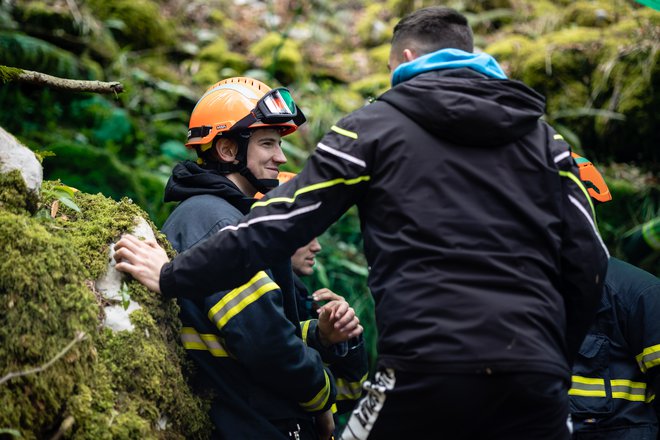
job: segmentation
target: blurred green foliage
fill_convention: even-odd
[[[112,1],[0,0],[0,64],[71,78],[121,81],[126,91],[118,96],[95,96],[57,92],[13,83],[0,85],[0,124],[34,150],[56,153],[44,159],[45,176],[90,193],[100,192],[117,200],[126,195],[143,207],[160,226],[174,206],[162,204],[162,190],[174,162],[193,156],[183,147],[190,111],[208,86],[226,76],[245,75],[290,88],[310,121],[283,142],[289,171],[298,171],[323,134],[345,114],[364,105],[389,87],[388,44],[394,23],[403,15],[417,8],[438,4],[430,0],[340,0],[240,2],[213,0],[192,2],[137,0]],[[660,13],[631,0],[527,0],[453,0],[444,3],[465,13],[474,27],[477,48],[493,54],[512,78],[523,80],[548,97],[547,118],[579,151],[599,166],[610,181],[615,201],[599,208],[599,225],[613,255],[623,256],[619,240],[625,232],[659,214],[658,162],[660,153],[660,62]],[[352,209],[320,239],[324,247],[316,275],[308,282],[314,286],[327,285],[350,300],[364,323],[373,360],[375,354],[372,300],[366,286],[367,275],[356,212]],[[658,258],[642,267],[660,275]]]

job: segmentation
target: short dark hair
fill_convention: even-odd
[[[438,6],[419,9],[402,18],[394,28],[392,42],[392,50],[397,52],[406,48],[415,49],[419,56],[437,51],[441,49],[454,48],[469,52],[473,52],[473,34],[466,18],[454,9]]]

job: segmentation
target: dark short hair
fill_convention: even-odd
[[[469,52],[473,52],[473,34],[466,18],[454,9],[438,6],[419,9],[409,14],[400,20],[393,30],[392,48],[396,51],[408,48],[416,50],[420,56],[442,49],[453,48]]]

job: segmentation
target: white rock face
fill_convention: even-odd
[[[117,271],[115,267],[116,263],[113,257],[115,252],[114,243],[109,246],[109,257],[108,266],[105,275],[95,282],[96,289],[107,299],[114,301],[122,301],[121,287],[127,276],[124,273]],[[104,322],[104,326],[114,331],[119,331],[124,330],[133,331],[134,327],[130,320],[130,314],[134,311],[142,307],[133,300],[129,300],[128,306],[125,310],[123,304],[108,306],[104,308],[106,317]],[[140,238],[155,240],[155,236],[149,224],[142,218],[137,218],[135,227],[130,233]]]
[[[35,155],[30,149],[19,143],[15,137],[0,127],[0,173],[4,174],[16,169],[20,171],[29,191],[39,194],[43,178],[43,169]]]

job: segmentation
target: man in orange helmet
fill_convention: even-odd
[[[656,439],[658,435],[658,420],[654,404],[660,391],[660,281],[650,273],[611,256],[604,284],[604,291],[596,319],[584,340],[573,365],[572,384],[569,394],[570,409],[574,428],[573,440],[609,440],[622,439],[631,440]],[[602,176],[591,162],[576,154],[572,154],[579,167],[580,177],[595,205],[611,201],[612,196]]]
[[[359,334],[362,330],[352,308],[346,302],[335,299],[322,308],[318,319],[307,321],[302,330],[297,315],[291,268],[288,259],[256,274],[246,283],[231,290],[205,295],[192,291],[178,297],[182,324],[181,340],[188,354],[200,368],[196,383],[213,396],[210,414],[215,427],[214,438],[241,439],[328,439],[333,431],[333,420],[330,409],[335,399],[335,380],[323,364],[338,362],[347,350],[347,340]],[[191,115],[187,146],[196,150],[199,160],[179,163],[174,168],[165,190],[165,201],[180,202],[161,229],[179,253],[196,245],[223,227],[234,224],[250,210],[256,191],[265,192],[277,185],[279,166],[287,162],[280,146],[281,137],[294,132],[305,119],[286,89],[273,89],[254,79],[239,77],[221,81],[209,88],[196,105]]]

